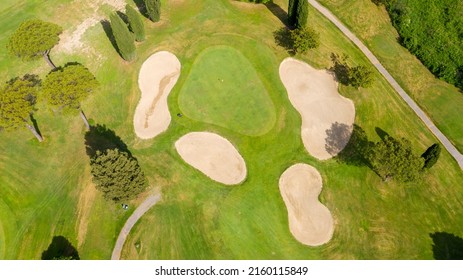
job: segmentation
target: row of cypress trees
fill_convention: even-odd
[[[117,13],[112,13],[110,16],[110,22],[113,34],[117,47],[122,58],[127,61],[133,61],[136,57],[136,50],[135,41],[140,42],[145,41],[145,30],[143,21],[140,15],[131,5],[127,4],[126,7],[126,11],[128,26],[124,21]],[[145,0],[145,4],[147,15],[153,22],[159,21],[161,4],[160,0]]]
[[[308,1],[306,0],[289,0],[288,9],[288,23],[289,25],[298,29],[303,28],[306,26],[308,18]]]

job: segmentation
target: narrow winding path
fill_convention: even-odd
[[[372,52],[335,16],[326,8],[314,0],[308,0],[309,3],[329,20],[362,51],[365,55],[391,85],[395,89],[408,105],[425,124],[429,129],[439,140],[445,148],[457,162],[462,170],[463,168],[463,156],[448,139],[434,124],[431,120],[425,113],[412,99],[382,65]]]
[[[112,253],[111,260],[119,260],[120,258],[122,249],[128,235],[131,230],[138,220],[152,207],[160,200],[161,196],[159,193],[155,195],[151,195],[147,198],[143,202],[133,213],[126,222],[121,231],[119,235]]]

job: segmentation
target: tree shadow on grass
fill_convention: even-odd
[[[96,155],[97,151],[103,152],[109,149],[114,149],[116,148],[123,152],[127,152],[130,157],[133,157],[127,146],[119,136],[117,136],[113,130],[109,129],[104,125],[97,124],[93,126],[92,125],[89,131],[85,135],[85,140],[86,152],[89,157],[92,158]]]
[[[444,232],[436,232],[429,235],[433,241],[432,249],[433,251],[434,259],[439,260],[463,260],[463,239],[455,235]]]
[[[367,158],[368,151],[373,143],[369,141],[365,131],[359,126],[355,124],[352,126],[335,122],[330,129],[326,130],[327,137],[325,147],[326,151],[332,155],[336,155],[335,159],[343,163],[356,166],[366,166],[372,168]]]
[[[287,27],[289,27],[288,24],[288,16],[287,12],[283,10],[280,6],[272,2],[269,2],[264,4],[271,13],[275,16]]]
[[[387,137],[391,137],[392,138],[387,132],[382,129],[378,127],[375,127],[375,130],[377,134],[380,138],[380,139],[384,141]]]
[[[290,56],[294,56],[295,52],[293,42],[290,35],[290,29],[286,27],[283,27],[273,32],[274,40],[277,45],[282,47],[287,51]]]
[[[61,236],[54,236],[51,243],[48,248],[42,252],[41,260],[79,260],[80,258],[77,250],[65,237]]]
[[[113,47],[120,56],[120,52],[116,42],[115,39],[110,22],[111,21],[105,20],[101,20],[100,22],[107,37],[110,41]]]

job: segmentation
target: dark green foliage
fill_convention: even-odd
[[[296,17],[295,27],[301,29],[299,28],[303,28],[306,26],[308,18],[308,5],[309,5],[307,0],[299,0],[297,4],[297,8]]]
[[[436,232],[430,235],[433,241],[432,249],[434,257],[434,259],[439,260],[463,260],[463,239],[460,237],[453,234],[448,233],[444,232]]]
[[[441,148],[439,144],[437,143],[436,143],[432,145],[420,156],[424,159],[425,162],[423,168],[424,169],[428,169],[432,167],[437,161],[439,158],[441,152]]]
[[[28,122],[30,116],[34,110],[34,105],[36,101],[38,89],[37,89],[40,82],[39,78],[34,75],[26,75],[23,77],[10,80],[0,87],[0,126],[2,129],[11,130],[16,129],[20,127],[24,127],[24,124]]]
[[[128,3],[126,6],[126,12],[130,26],[130,27],[132,31],[135,35],[135,40],[139,42],[144,41],[145,39],[145,33],[144,24],[139,13],[130,5]]]
[[[296,25],[296,21],[297,9],[298,0],[289,0],[288,7],[288,22],[289,26],[294,26]]]
[[[315,30],[309,27],[306,27],[302,28],[298,28],[290,31],[290,37],[292,42],[293,48],[295,53],[305,53],[310,49],[316,48],[320,45],[319,35]]]
[[[248,2],[259,3],[263,3],[263,4],[271,2],[273,0],[245,0]]]
[[[135,46],[134,39],[126,24],[117,14],[114,13],[110,15],[110,20],[114,38],[120,54],[124,60],[128,61],[132,61],[136,56],[136,50]]]
[[[385,5],[388,11],[392,21],[401,38],[401,44],[405,46],[412,53],[417,56],[430,71],[438,77],[463,89],[463,1],[459,0],[430,0],[426,1],[418,0],[375,0]]]
[[[136,159],[132,157],[126,152],[122,152],[117,149],[107,149],[105,152],[97,151],[95,156],[91,158],[90,162],[93,179],[97,189],[102,192],[105,199],[117,202],[126,202],[134,198],[144,190],[147,186],[147,180]]]
[[[65,237],[61,236],[54,236],[51,243],[47,249],[47,250],[43,251],[41,258],[43,260],[79,260],[80,258],[77,250]]]
[[[23,22],[10,38],[7,47],[8,50],[11,54],[26,60],[36,58],[44,55],[59,42],[59,35],[62,31],[61,27],[55,24],[36,19]]]
[[[365,88],[370,87],[374,80],[373,77],[373,71],[369,70],[366,66],[361,66],[363,65],[351,67],[348,63],[348,56],[344,54],[340,56],[334,53],[331,53],[331,59],[334,65],[329,69],[334,72],[339,82],[345,85],[349,85],[357,88],[361,87]]]
[[[151,21],[156,22],[160,20],[161,8],[161,0],[145,0],[145,4],[147,11],[147,13]]]
[[[412,150],[410,143],[405,139],[398,141],[390,136],[386,135],[384,139],[372,145],[367,155],[367,158],[373,170],[385,181],[392,179],[403,182],[413,181],[417,179],[425,161],[420,157],[415,155]]]
[[[48,74],[43,82],[42,89],[43,96],[51,106],[68,111],[80,110],[80,103],[89,95],[94,92],[99,84],[93,74],[81,64],[73,63],[75,64],[68,64],[63,67],[60,67],[52,71]]]

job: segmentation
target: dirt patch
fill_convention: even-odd
[[[80,194],[79,199],[77,206],[77,221],[76,225],[77,237],[77,248],[80,248],[83,244],[85,240],[87,232],[87,228],[89,220],[89,217],[91,210],[96,194],[96,189],[91,180],[89,166],[84,173],[79,182],[79,186],[85,186]]]
[[[192,132],[180,138],[175,144],[177,151],[186,162],[203,173],[210,178],[218,182],[228,185],[240,184],[245,178],[247,173],[246,165],[244,160],[235,147],[226,139],[216,134],[207,132]]]
[[[134,127],[136,135],[142,139],[150,139],[167,130],[171,120],[171,116],[168,108],[167,99],[169,94],[179,78],[181,65],[176,56],[171,53],[165,51],[161,51],[152,55],[142,65],[139,76],[139,85],[141,92],[141,99],[135,111],[134,120]]]
[[[297,240],[305,245],[314,246],[318,246],[327,243],[332,237],[334,229],[334,222],[331,214],[328,208],[319,202],[318,197],[322,189],[322,178],[318,171],[312,166],[305,164],[295,164],[286,170],[281,176],[279,182],[280,191],[287,208],[290,231]]]
[[[279,71],[281,79],[287,90],[289,98],[292,104],[301,115],[302,119],[301,135],[305,148],[310,154],[318,159],[323,160],[331,158],[341,151],[347,144],[351,136],[355,115],[355,107],[351,100],[339,95],[335,78],[331,73],[325,70],[318,70],[303,62],[291,58],[287,58],[281,63]]]

